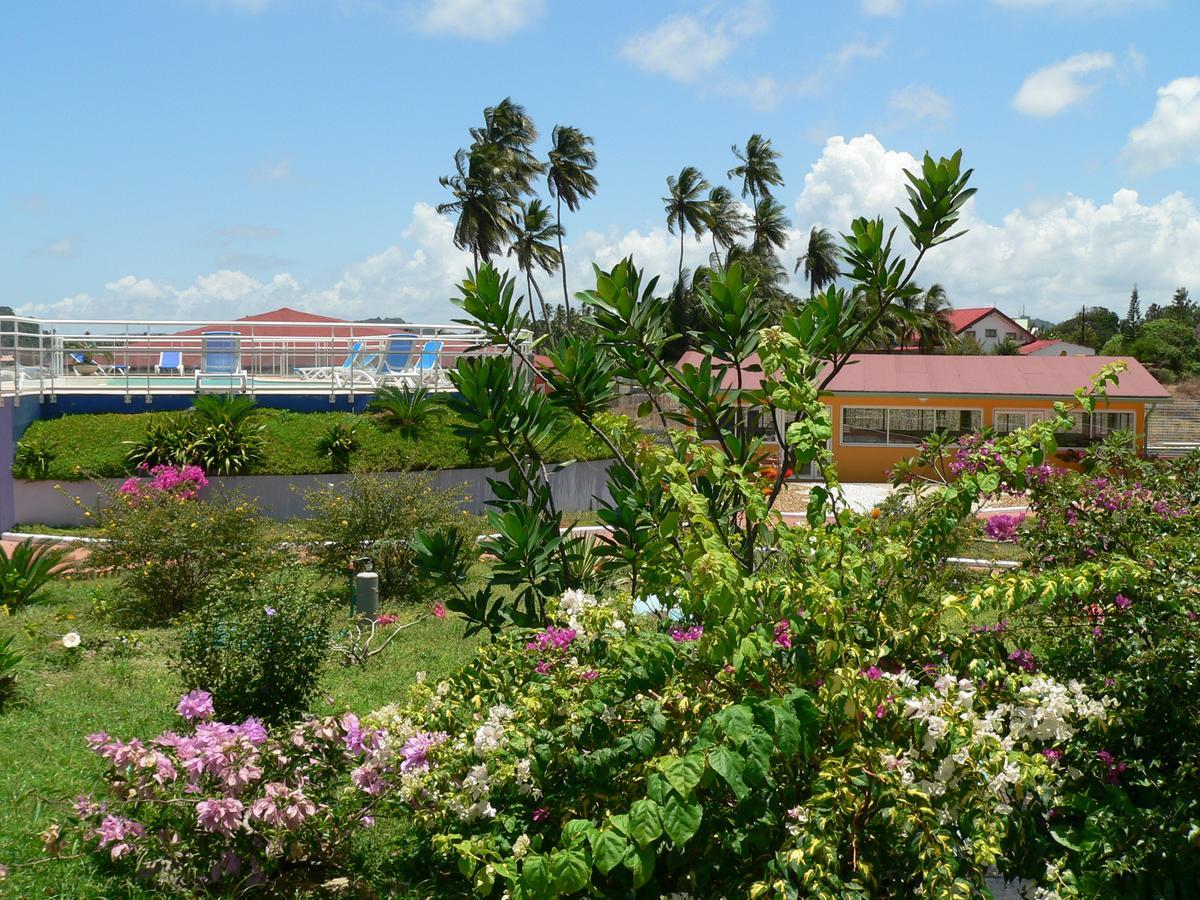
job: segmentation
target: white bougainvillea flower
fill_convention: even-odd
[[[81,637],[75,630],[67,633],[61,638],[61,642],[64,647],[68,649],[73,649],[79,647],[82,641]]]

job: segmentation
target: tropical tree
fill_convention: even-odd
[[[486,157],[499,167],[498,177],[507,184],[516,196],[534,194],[532,180],[546,169],[531,148],[538,137],[537,128],[525,109],[507,97],[496,106],[484,108],[484,127],[470,129],[473,140],[472,150],[488,148],[494,151]]]
[[[684,237],[689,227],[699,241],[706,227],[707,201],[703,195],[711,187],[699,170],[691,166],[685,166],[677,177],[667,176],[668,194],[662,198],[667,216],[668,231],[674,235],[677,229],[680,237],[680,253],[678,271],[678,281],[682,283],[683,278]]]
[[[1121,334],[1125,341],[1134,341],[1143,322],[1140,307],[1140,299],[1136,282],[1131,293],[1126,315],[1121,324]]]
[[[469,151],[460,149],[455,156],[455,174],[441,177],[438,184],[450,190],[454,200],[437,205],[438,214],[452,214],[457,216],[453,238],[455,246],[472,252],[476,268],[481,259],[486,262],[503,251],[506,239],[511,229],[513,207],[518,201],[510,181],[501,175],[495,150],[487,148],[474,148]]]
[[[753,215],[751,250],[757,253],[773,253],[775,248],[782,249],[786,244],[791,223],[782,204],[769,197],[764,197],[756,203]]]
[[[770,139],[763,138],[760,134],[752,134],[742,149],[735,145],[730,148],[740,164],[728,171],[727,177],[731,179],[740,179],[742,183],[742,196],[750,196],[756,209],[760,198],[771,198],[771,186],[783,186],[783,181],[778,165],[780,154],[772,148]]]
[[[826,229],[813,227],[810,232],[809,242],[805,253],[796,260],[795,271],[799,271],[803,268],[804,275],[810,286],[810,296],[815,295],[836,280],[839,275],[838,265],[841,253],[831,232]]]
[[[534,268],[538,268],[548,274],[561,266],[562,260],[559,249],[555,245],[556,239],[561,241],[561,226],[551,218],[551,210],[540,200],[536,198],[522,206],[522,214],[519,226],[509,247],[509,252],[516,260],[527,281],[527,296],[531,320],[536,320],[533,303],[533,294],[536,290],[544,320],[549,324],[549,315],[545,300],[533,275]]]
[[[720,265],[720,246],[727,251],[734,246],[750,227],[750,222],[730,190],[722,185],[718,185],[710,191],[706,207],[706,225],[712,239],[715,262]]]
[[[561,213],[564,202],[572,213],[577,211],[582,200],[592,197],[597,187],[597,178],[591,173],[596,164],[596,156],[592,148],[593,140],[576,127],[559,125],[554,128],[547,172],[547,180],[550,196],[556,199],[557,207],[558,245],[565,308],[568,321],[570,317],[570,304],[564,253],[562,241],[563,235]]]
[[[914,330],[918,347],[921,353],[931,353],[937,346],[946,346],[953,342],[954,335],[946,314],[952,309],[945,287],[939,283],[934,283],[918,295],[918,322]]]

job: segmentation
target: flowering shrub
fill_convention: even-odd
[[[229,721],[251,716],[270,722],[293,717],[304,711],[316,688],[331,644],[330,624],[339,598],[319,589],[299,570],[284,570],[269,574],[246,593],[229,586],[187,616],[176,657],[176,666],[187,688],[208,690],[218,716]]]
[[[236,724],[214,721],[212,697],[202,690],[181,697],[178,710],[186,725],[146,741],[135,738],[124,740],[101,732],[87,737],[90,748],[106,762],[106,795],[78,797],[74,805],[78,834],[87,848],[172,892],[212,889],[238,891],[260,886],[288,870],[321,868],[343,853],[351,833],[369,823],[374,797],[349,790],[349,774],[375,736],[363,731],[354,717],[312,719],[273,732],[253,717]]]
[[[94,546],[89,559],[97,568],[110,569],[120,578],[119,602],[110,614],[133,624],[160,624],[202,602],[218,583],[227,582],[245,587],[276,565],[276,553],[259,538],[262,522],[254,502],[235,494],[219,495],[205,501],[194,498],[204,476],[192,467],[161,467],[150,482],[131,480],[116,492],[102,498],[97,518],[105,541]]]
[[[1001,513],[992,515],[986,518],[983,525],[983,530],[986,536],[996,541],[1017,543],[1018,530],[1026,518],[1026,513],[1010,514]]]

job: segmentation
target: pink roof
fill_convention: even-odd
[[[989,313],[995,311],[995,307],[985,307],[981,308],[957,308],[945,311],[945,316],[953,331],[957,333],[970,326]]]
[[[1089,385],[1093,376],[1118,358],[1093,356],[1063,357],[882,354],[856,354],[834,379],[827,390],[836,394],[947,396],[1002,396],[1070,398],[1077,389]],[[1120,358],[1128,366],[1116,385],[1109,385],[1108,396],[1118,399],[1167,399],[1171,396],[1136,359]],[[743,387],[755,388],[761,384],[761,373],[754,358],[743,372]],[[678,364],[698,365],[704,356],[696,351],[688,351]],[[732,370],[725,374],[724,387],[736,386],[736,375]]]

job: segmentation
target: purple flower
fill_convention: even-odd
[[[1017,514],[997,514],[985,519],[983,530],[988,537],[996,541],[1016,543],[1018,530],[1027,517],[1025,513]]]
[[[430,767],[427,758],[428,751],[448,740],[448,734],[441,732],[422,732],[412,736],[401,748],[399,754],[403,760],[400,767],[402,772],[417,771],[426,771]]]
[[[1120,783],[1120,775],[1126,771],[1126,763],[1117,761],[1109,751],[1103,749],[1098,752],[1097,756],[1106,768],[1105,780],[1110,784],[1116,785]]]
[[[671,639],[677,643],[694,642],[700,640],[704,632],[703,626],[699,625],[689,627],[685,630],[673,629],[669,632]]]
[[[1052,748],[1044,748],[1041,752],[1044,758],[1051,762],[1057,762],[1061,760],[1063,756],[1063,750]]]
[[[580,674],[580,678],[585,681],[591,681],[597,679],[599,676],[599,672],[595,670],[588,670]]]
[[[217,799],[208,799],[200,801],[196,806],[197,820],[201,827],[211,832],[226,835],[232,835],[239,827],[244,809],[244,804],[233,796]]]
[[[863,670],[863,673],[869,680],[874,681],[882,677],[882,671],[877,665],[872,665]]]
[[[792,647],[791,630],[790,622],[786,619],[781,619],[774,627],[773,639],[775,644],[784,649],[789,649]]]
[[[577,635],[575,629],[548,627],[531,641],[526,644],[526,649],[540,651],[552,648],[559,650],[564,650],[573,642]]]
[[[274,617],[277,613],[276,609],[268,605],[264,607],[264,614],[268,617]]]
[[[134,839],[144,836],[145,830],[141,824],[135,821],[110,814],[105,816],[97,828],[98,848],[102,849],[111,845],[110,854],[112,859],[116,860],[133,849]]]
[[[209,719],[213,716],[214,712],[212,695],[208,691],[194,690],[181,697],[177,706],[177,713],[190,722],[201,721]]]
[[[550,811],[546,808],[540,807],[533,810],[531,817],[533,822],[540,823],[548,820],[550,816]]]
[[[1132,602],[1129,598],[1122,594],[1117,594],[1114,600],[1115,605],[1122,610],[1127,610],[1132,606]]]
[[[546,660],[541,660],[535,665],[534,670],[536,674],[543,675],[547,674],[553,669],[553,662]]]
[[[1018,649],[1009,654],[1009,660],[1015,662],[1019,668],[1028,673],[1037,673],[1037,666],[1032,652],[1027,649]]]

